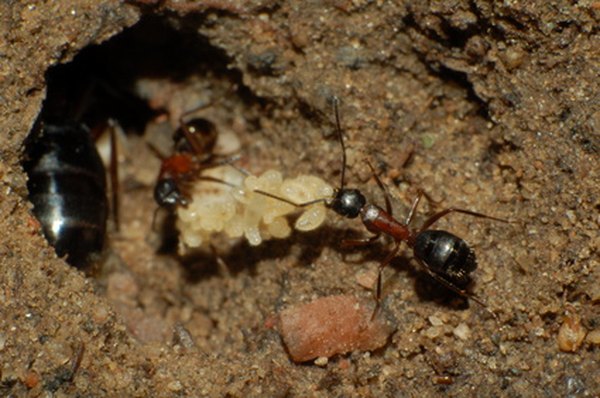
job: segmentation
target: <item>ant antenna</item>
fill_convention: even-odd
[[[340,191],[344,189],[345,183],[346,159],[346,149],[342,131],[339,113],[339,99],[337,96],[333,96],[332,101],[334,110],[336,126],[336,132],[342,148],[342,167],[341,174]]]

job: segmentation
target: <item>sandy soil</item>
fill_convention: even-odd
[[[517,2],[470,1],[397,3],[357,1],[305,2],[251,1],[156,1],[62,0],[0,3],[0,247],[0,396],[596,396],[600,395],[598,331],[600,327],[600,172],[600,3],[555,1]],[[101,271],[90,277],[61,261],[44,239],[27,200],[26,177],[21,167],[24,141],[39,114],[46,94],[45,75],[54,65],[72,62],[77,71],[63,81],[100,77],[113,86],[131,89],[134,84],[153,106],[165,108],[172,119],[202,100],[215,103],[203,113],[221,128],[234,130],[243,143],[245,165],[253,171],[273,167],[288,173],[313,173],[335,184],[339,177],[340,150],[332,134],[331,95],[341,97],[341,115],[348,139],[348,180],[377,202],[383,201],[363,158],[371,159],[395,193],[395,214],[404,215],[418,188],[425,191],[443,207],[458,206],[520,222],[511,225],[455,215],[439,224],[470,242],[480,260],[472,290],[499,316],[497,321],[479,306],[444,292],[418,270],[406,249],[385,272],[384,309],[397,328],[386,345],[373,353],[355,352],[316,363],[293,364],[269,320],[282,309],[328,295],[347,294],[369,299],[373,292],[360,285],[365,273],[374,272],[387,246],[351,251],[341,248],[342,239],[365,234],[362,224],[332,214],[326,228],[253,247],[220,239],[213,243],[228,267],[219,267],[212,255],[176,256],[152,230],[152,187],[159,165],[142,135],[129,134],[123,164],[121,232],[111,231]],[[425,202],[417,219],[437,209]]]

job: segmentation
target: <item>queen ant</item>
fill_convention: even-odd
[[[304,203],[296,203],[264,191],[255,191],[266,196],[283,201],[297,207],[304,207],[321,202],[338,214],[349,219],[360,217],[365,228],[374,235],[368,238],[344,241],[343,245],[347,247],[371,244],[385,234],[394,240],[394,246],[379,265],[375,298],[376,304],[373,316],[375,316],[380,306],[382,287],[382,272],[397,254],[403,241],[413,250],[413,255],[429,276],[450,290],[464,297],[470,298],[487,310],[487,305],[473,294],[468,292],[466,288],[470,281],[470,275],[477,267],[475,253],[463,239],[447,231],[430,229],[437,221],[451,213],[458,213],[503,222],[509,221],[469,210],[451,207],[438,212],[428,218],[419,229],[410,227],[420,201],[424,193],[420,189],[404,222],[394,218],[389,193],[371,164],[367,161],[379,187],[383,190],[385,199],[385,209],[373,203],[368,203],[362,192],[354,188],[347,188],[345,183],[346,157],[346,150],[340,121],[337,97],[333,97],[333,103],[337,136],[342,149],[342,164],[340,186],[334,192],[334,196],[330,198],[323,198]],[[494,317],[494,313],[488,310]]]
[[[119,120],[124,116],[116,109],[120,108],[133,115],[129,120],[130,125],[148,111],[144,104],[138,101],[119,88],[115,88],[101,79],[93,76],[81,81],[72,81],[71,76],[74,66],[62,66],[50,72],[47,78],[48,96],[30,134],[25,142],[23,167],[28,176],[28,197],[33,206],[33,213],[40,223],[44,235],[59,257],[66,256],[66,262],[90,274],[94,273],[105,248],[107,239],[107,222],[110,214],[114,223],[114,231],[119,232],[119,180],[117,131],[123,131]],[[109,168],[107,171],[98,150],[97,143],[107,131],[109,135]],[[110,185],[107,184],[107,173],[110,178]]]

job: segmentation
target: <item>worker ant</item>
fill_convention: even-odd
[[[299,204],[264,191],[255,191],[266,196],[283,201],[297,207],[303,207],[322,202],[338,214],[349,219],[360,217],[365,228],[374,235],[368,238],[356,240],[346,240],[342,243],[345,247],[371,244],[385,234],[394,240],[394,246],[379,265],[375,298],[376,300],[375,315],[380,305],[382,285],[382,274],[384,269],[398,253],[402,242],[406,242],[418,262],[431,277],[447,288],[464,297],[470,298],[485,308],[488,308],[484,302],[466,290],[472,272],[477,268],[475,253],[463,239],[447,231],[430,229],[437,221],[451,213],[460,213],[480,218],[484,218],[502,222],[509,221],[472,211],[452,207],[443,210],[429,217],[420,228],[412,228],[411,223],[424,192],[419,191],[404,222],[397,220],[393,215],[390,197],[386,187],[376,174],[372,165],[368,163],[379,187],[383,190],[385,197],[385,210],[376,204],[368,203],[365,197],[360,190],[346,187],[345,181],[346,159],[346,150],[340,120],[338,107],[339,99],[334,96],[333,103],[337,135],[342,149],[342,165],[340,186],[335,190],[333,198],[323,198]]]
[[[115,229],[119,230],[119,197],[116,133],[123,123],[130,128],[136,128],[146,120],[151,112],[147,104],[121,86],[116,86],[100,75],[81,73],[79,64],[73,63],[53,68],[47,75],[48,94],[39,117],[25,143],[23,167],[28,176],[27,186],[34,215],[40,222],[44,235],[59,257],[67,255],[66,262],[89,273],[105,246],[108,216],[112,213]],[[110,134],[110,165],[107,173],[95,143],[106,131]],[[110,175],[110,185],[107,184],[106,174]]]
[[[174,134],[175,149],[173,154],[167,157],[163,155],[153,146],[149,146],[161,160],[161,166],[154,190],[154,198],[159,207],[171,208],[178,206],[185,206],[189,205],[191,184],[200,179],[211,181],[233,186],[225,181],[213,177],[200,175],[204,170],[232,163],[240,157],[238,155],[230,156],[219,155],[214,153],[218,135],[216,127],[212,122],[203,118],[195,118],[189,121],[185,121],[185,116],[212,105],[209,103],[187,112],[179,118],[179,127]]]

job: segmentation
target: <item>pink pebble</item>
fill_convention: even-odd
[[[382,310],[371,322],[374,305],[372,301],[363,300],[347,295],[339,295],[320,298],[310,303],[291,307],[281,312],[280,316],[279,331],[291,357],[296,362],[302,362],[321,357],[328,357],[357,350],[368,351],[374,350],[386,344],[389,336],[394,330],[394,326],[387,322],[381,314]]]

